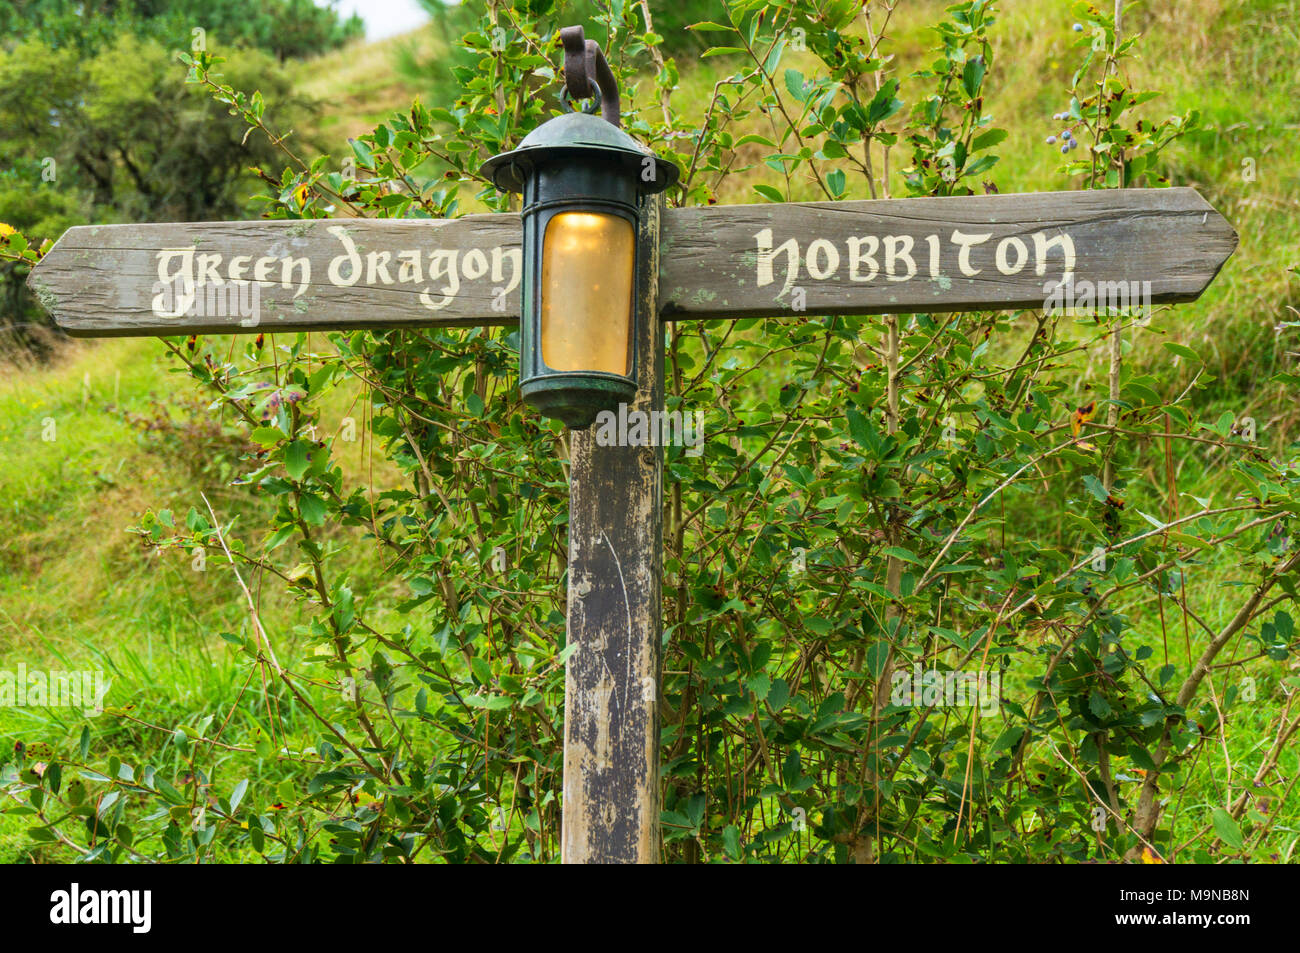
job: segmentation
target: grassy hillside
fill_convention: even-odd
[[[194,507],[203,513],[209,503],[223,522],[265,519],[266,505],[227,485],[244,445],[194,397],[192,383],[158,341],[124,339],[69,345],[49,368],[0,366],[0,669],[103,670],[110,681],[109,716],[89,721],[95,733],[91,756],[155,757],[176,724],[200,724],[207,717],[224,717],[248,686],[248,671],[221,634],[248,631],[248,612],[241,592],[228,573],[208,573],[204,555],[188,552],[157,552],[131,531],[145,511],[173,511],[178,522]],[[296,725],[293,699],[282,700],[273,714],[246,695],[225,735],[244,776],[279,776],[266,739],[288,740]],[[75,741],[86,722],[75,709],[0,706],[0,745],[61,746]],[[299,614],[278,585],[252,577],[260,617],[282,652],[292,657]],[[337,538],[351,552],[358,581],[369,592],[384,592],[383,567],[359,538]],[[354,479],[364,471],[381,489],[393,478],[371,444],[358,438],[356,451],[341,460]],[[13,862],[27,849],[24,818],[0,815],[0,858]],[[337,434],[348,415],[360,415],[355,394],[337,399],[321,428]],[[173,750],[159,765],[183,771],[183,761]]]
[[[378,121],[391,112],[408,109],[413,98],[423,92],[401,76],[397,66],[402,58],[424,60],[433,59],[445,43],[429,29],[422,30],[373,42],[358,41],[316,58],[292,63],[298,91],[324,108],[314,128],[336,154],[347,154],[346,140],[370,131]]]
[[[48,368],[0,367],[0,667],[103,667],[113,679],[111,727],[93,739],[93,753],[161,750],[173,725],[226,716],[243,689],[247,670],[220,634],[248,628],[242,595],[230,577],[198,570],[190,553],[155,555],[128,531],[144,511],[204,509],[203,493],[222,519],[258,517],[260,503],[226,486],[241,446],[204,407],[191,403],[192,385],[158,341],[120,341],[69,345]],[[1261,381],[1296,362],[1300,284],[1289,269],[1300,263],[1300,91],[1295,68],[1300,52],[1296,3],[1199,1],[1171,6],[1148,3],[1128,14],[1145,36],[1130,79],[1166,94],[1143,108],[1153,116],[1199,108],[1204,127],[1175,146],[1167,158],[1174,184],[1195,186],[1235,225],[1242,241],[1238,252],[1204,297],[1159,321],[1172,338],[1197,348],[1218,380],[1204,398],[1211,407],[1259,419],[1263,443],[1279,449],[1296,439],[1299,414],[1294,396]],[[998,28],[989,102],[999,125],[1011,131],[990,178],[1003,193],[1072,187],[1056,170],[1060,156],[1044,144],[1070,75],[1064,49],[1071,39],[1066,3],[1044,1],[1007,3]],[[297,67],[300,92],[329,104],[313,134],[344,155],[347,140],[422,92],[398,78],[394,62],[404,46],[428,58],[441,41],[421,34],[341,50]],[[277,711],[242,703],[224,731],[232,775],[289,776],[276,751],[299,744],[293,702],[275,698]],[[0,708],[0,744],[73,746],[85,722],[67,709]],[[942,14],[942,2],[901,4],[891,27],[902,77],[923,61],[931,41],[924,27]],[[255,588],[263,621],[285,655],[292,655],[297,614],[276,584]],[[678,108],[702,110],[715,83],[734,67],[710,58],[682,66]],[[1219,460],[1190,461],[1178,481],[1184,493],[1205,496],[1235,493]],[[1138,337],[1130,360],[1180,382],[1185,375],[1152,334]],[[383,591],[383,567],[361,540],[338,532],[336,541],[351,548],[360,585]],[[25,818],[0,814],[0,861],[29,855]],[[720,202],[759,202],[751,185],[774,178],[755,154],[752,172],[727,180]],[[1265,744],[1263,712],[1231,737],[1233,763]],[[347,465],[383,484],[393,479],[372,447],[361,440]],[[1082,355],[1078,383],[1080,401],[1104,374],[1103,354]],[[1204,771],[1184,792],[1186,798],[1211,805],[1221,780]],[[169,746],[155,763],[180,774],[183,757]],[[323,426],[335,430],[355,406],[343,399]],[[1291,804],[1281,830],[1300,831],[1300,808]],[[1291,753],[1282,764],[1294,777],[1297,757]]]

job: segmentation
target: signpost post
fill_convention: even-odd
[[[663,411],[663,321],[984,310],[1181,302],[1198,298],[1237,246],[1232,227],[1190,188],[666,209],[655,196],[641,196],[633,290],[636,395],[628,410]],[[318,220],[72,227],[32,270],[28,284],[62,329],[74,336],[156,336],[511,324],[519,321],[526,255],[519,215],[485,214],[450,220]],[[567,631],[575,650],[567,665],[562,838],[564,862],[654,862],[658,859],[660,594],[662,569],[662,459],[659,447],[602,447],[589,430],[574,430],[572,442]],[[565,59],[572,94],[591,93],[581,62],[600,78],[591,55]]]

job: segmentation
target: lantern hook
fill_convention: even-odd
[[[594,114],[601,108],[602,96],[599,86],[592,86],[594,96],[586,100],[584,105],[580,107],[583,112],[589,114]],[[571,106],[576,102],[581,101],[576,97],[572,96],[567,85],[562,88],[560,96],[561,103],[566,106]]]
[[[617,128],[621,126],[620,99],[616,80],[601,49],[595,41],[585,39],[582,25],[561,28],[560,35],[564,50],[565,90],[571,99],[589,99],[594,97],[601,110],[602,117]]]

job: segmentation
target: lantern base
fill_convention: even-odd
[[[570,429],[584,430],[595,422],[600,412],[606,410],[616,413],[620,405],[630,403],[635,397],[637,388],[634,381],[614,375],[592,373],[570,374],[551,374],[521,382],[520,391],[524,402],[546,417],[560,420]]]

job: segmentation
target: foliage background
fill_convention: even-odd
[[[1296,38],[1276,26],[1277,4],[1203,4],[1197,30],[1138,5],[1122,15],[1062,4],[867,5],[800,2],[708,4],[692,40],[678,39],[641,5],[574,9],[499,1],[446,12],[457,33],[441,74],[418,49],[397,56],[405,77],[430,91],[330,156],[305,149],[262,166],[267,215],[435,217],[501,205],[474,170],[554,111],[557,25],[585,19],[630,92],[629,128],[686,171],[675,204],[1193,184],[1238,227],[1243,246],[1200,303],[1158,312],[1150,324],[1032,312],[720,323],[668,329],[669,406],[707,411],[704,456],[669,451],[666,501],[663,850],[668,861],[945,862],[1291,859],[1295,843],[1294,456],[1295,142],[1283,125]],[[512,332],[483,329],[168,341],[164,359],[142,341],[75,350],[1,393],[0,489],[13,530],[0,550],[5,661],[103,665],[115,678],[104,718],[84,721],[65,710],[0,710],[8,737],[2,841],[13,859],[546,862],[557,859],[566,499],[565,436],[518,405]],[[890,705],[890,675],[913,666],[1001,673],[1004,699],[996,714]],[[276,138],[293,123],[211,52],[193,55],[190,85]],[[1068,123],[1089,148],[1062,155],[1042,141]],[[110,534],[146,505],[130,548]],[[1121,96],[1089,104],[1096,82]],[[55,442],[38,437],[47,418],[60,425]]]
[[[287,58],[320,53],[360,36],[360,20],[339,23],[333,11],[306,0],[252,0],[73,3],[62,0],[0,3],[0,219],[38,243],[59,236],[68,226],[93,222],[197,221],[253,214],[247,196],[256,166],[276,161],[276,151],[265,139],[246,138],[244,123],[187,83],[176,54],[211,43],[229,51],[224,67],[230,82],[257,87],[268,104],[290,125],[303,123],[310,100],[293,90],[294,80],[281,65]],[[0,330],[0,354],[18,347],[49,351],[48,320],[23,284],[28,269],[0,261],[0,299],[5,302],[4,330]]]

